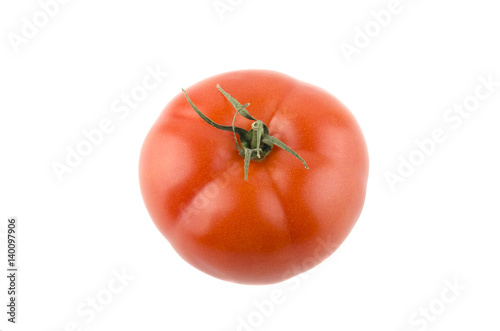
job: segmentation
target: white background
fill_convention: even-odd
[[[6,322],[7,285],[5,276],[0,283],[0,329],[5,330],[247,330],[499,330],[500,289],[499,132],[500,87],[496,86],[456,128],[444,118],[450,108],[473,99],[481,77],[500,83],[500,56],[498,8],[492,0],[457,1],[403,0],[382,28],[371,13],[390,8],[390,1],[295,1],[233,0],[232,10],[219,16],[211,0],[185,1],[62,1],[45,23],[40,3],[33,0],[3,1],[0,6],[1,51],[0,72],[0,210],[2,237],[1,265],[6,264],[5,235],[7,216],[19,217],[19,267],[18,324]],[[351,109],[364,131],[370,154],[370,177],[365,208],[355,228],[339,250],[317,268],[287,283],[265,286],[244,286],[221,281],[206,275],[184,262],[155,228],[146,211],[139,191],[137,169],[139,152],[144,137],[164,106],[181,89],[209,76],[232,70],[252,68],[277,70],[327,89]],[[82,132],[95,129],[105,117],[113,122],[113,130],[60,182],[51,166],[55,162],[65,163],[68,148],[75,148],[85,137]],[[142,83],[149,66],[170,74],[122,119],[111,106]],[[420,164],[392,189],[385,177],[388,172],[398,175],[398,165],[412,155]],[[423,158],[415,141],[429,139],[436,128],[447,136]],[[282,300],[264,317],[253,302],[267,302],[273,293],[282,293]],[[36,20],[41,27],[16,47],[11,41],[29,30],[25,25]],[[357,37],[358,53],[346,58],[340,45],[354,44]],[[96,314],[90,316],[88,302],[98,296],[102,302]],[[372,29],[368,42],[358,35],[367,26]],[[129,279],[115,284],[116,273],[125,273]],[[110,281],[118,290],[108,298]]]

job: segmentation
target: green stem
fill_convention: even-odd
[[[184,89],[182,89],[189,104],[195,111],[205,122],[218,129],[225,131],[232,131],[234,136],[236,147],[240,155],[244,157],[244,179],[248,180],[248,171],[250,160],[261,161],[270,153],[274,145],[279,147],[293,155],[303,163],[306,169],[309,169],[304,159],[284,143],[274,137],[269,135],[269,131],[267,127],[263,122],[252,117],[246,109],[250,104],[248,103],[243,105],[225,91],[217,84],[217,88],[228,100],[232,104],[236,111],[231,126],[226,126],[220,125],[214,122],[200,111],[192,102]],[[253,121],[250,131],[240,128],[235,126],[235,121],[238,114],[248,119]],[[240,146],[235,134],[239,134],[241,146]]]

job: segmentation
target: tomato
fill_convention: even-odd
[[[259,70],[242,70],[217,75],[198,82],[173,98],[167,105],[154,124],[144,141],[139,162],[139,178],[142,195],[149,214],[158,229],[182,258],[198,269],[217,278],[241,284],[268,284],[280,282],[312,268],[332,254],[347,237],[359,217],[364,204],[368,173],[368,156],[366,144],[359,125],[349,110],[331,94],[320,88],[275,71]]]

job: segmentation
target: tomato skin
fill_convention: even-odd
[[[236,110],[216,88],[217,83],[242,104],[250,103],[247,109],[253,117],[262,121],[268,126],[270,135],[279,139],[304,158],[310,169],[305,169],[304,165],[292,155],[276,146],[262,162],[250,162],[248,180],[244,181],[243,158],[238,154],[232,132],[221,131],[205,123],[191,107],[181,92],[169,102],[149,132],[142,147],[139,164],[140,187],[147,210],[158,229],[185,260],[200,270],[217,278],[243,284],[268,284],[283,281],[315,266],[332,254],[348,235],[359,217],[364,203],[368,173],[368,153],[363,135],[354,117],[344,105],[325,90],[277,72],[264,70],[244,70],[220,74],[206,79],[186,89],[191,101],[214,122],[230,126]],[[252,122],[238,116],[235,125],[249,130]]]

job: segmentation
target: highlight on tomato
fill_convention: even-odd
[[[281,73],[267,70],[241,70],[221,74],[205,79],[183,90],[169,102],[145,138],[139,159],[139,176],[141,192],[149,215],[158,229],[182,258],[201,271],[220,279],[242,284],[270,284],[280,282],[313,268],[332,254],[346,238],[359,218],[364,203],[368,176],[368,151],[362,132],[352,113],[329,92]]]

